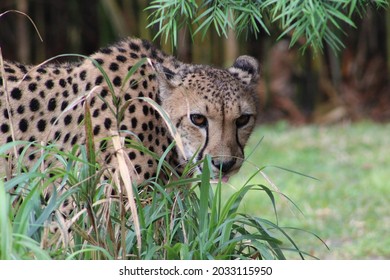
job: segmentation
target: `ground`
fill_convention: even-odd
[[[251,152],[258,143],[260,138],[265,137],[249,158],[250,163],[243,167],[241,173],[231,180],[231,185],[237,187],[245,182],[246,178],[255,171],[254,165],[259,167],[267,166],[264,171],[277,187],[297,205],[302,213],[290,202],[277,195],[276,204],[280,226],[297,228],[313,232],[322,238],[331,250],[327,250],[313,235],[300,231],[288,230],[301,249],[322,259],[390,259],[390,216],[389,212],[390,192],[390,160],[388,149],[390,142],[388,135],[390,125],[381,125],[368,122],[322,127],[313,126],[291,127],[283,123],[258,127],[254,133],[248,146],[247,153]],[[263,192],[246,197],[245,211],[275,221],[271,202]],[[318,178],[314,180],[270,166],[278,166]],[[265,179],[258,175],[251,182],[270,185]]]

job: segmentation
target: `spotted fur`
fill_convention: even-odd
[[[241,166],[244,156],[244,147],[255,124],[256,112],[254,89],[259,73],[257,61],[250,56],[240,56],[229,69],[220,69],[202,65],[185,64],[155,48],[149,42],[137,39],[129,38],[99,51],[87,59],[71,64],[56,64],[50,63],[39,66],[27,66],[17,63],[5,62],[0,81],[0,145],[12,141],[11,122],[15,139],[57,144],[64,150],[69,150],[74,144],[85,144],[85,133],[82,125],[84,118],[84,102],[88,103],[91,113],[95,146],[99,151],[100,162],[115,167],[114,152],[107,140],[112,131],[119,131],[125,138],[141,142],[147,149],[161,156],[173,140],[165,122],[156,108],[141,98],[147,97],[158,103],[167,113],[182,139],[184,150],[184,156],[176,147],[168,154],[167,159],[172,166],[176,166],[179,172],[182,165],[196,153],[195,160],[202,159],[208,154],[212,157],[214,171],[222,170],[223,175],[227,177],[236,172]],[[151,156],[134,148],[127,148],[126,152],[134,167],[131,172],[139,183],[156,176],[157,161]],[[125,106],[124,117],[118,121],[110,110],[110,106]],[[128,73],[142,58],[149,58],[126,80]],[[37,153],[30,153],[27,158],[30,164],[37,158]],[[99,64],[110,81],[110,86],[95,63]],[[120,105],[113,103],[111,85]],[[5,162],[0,163],[0,174],[4,172]],[[6,97],[8,93],[10,111],[6,105]],[[22,153],[23,147],[19,147],[17,153]]]

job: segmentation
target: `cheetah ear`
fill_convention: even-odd
[[[242,55],[244,56],[239,56],[234,63],[232,67],[228,68],[228,70],[232,75],[236,77],[240,80],[245,84],[247,85],[251,84],[256,83],[259,78],[259,71],[260,73],[259,65],[258,61],[254,58],[250,56]]]
[[[155,71],[157,76],[157,79],[159,83],[160,95],[162,95],[162,98],[167,97],[174,88],[178,87],[181,83],[181,76],[177,73],[174,72],[170,69],[166,67],[159,63],[155,62],[149,61],[150,64]]]

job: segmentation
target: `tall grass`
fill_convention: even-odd
[[[190,178],[185,174],[180,178],[164,184],[156,178],[151,178],[143,184],[149,188],[132,186],[132,198],[123,188],[123,181],[114,174],[108,179],[101,179],[102,167],[97,164],[91,165],[86,145],[80,145],[65,153],[58,151],[55,146],[38,147],[43,150],[42,161],[54,155],[61,164],[42,172],[33,168],[26,172],[17,173],[8,181],[0,183],[0,222],[1,226],[0,245],[1,259],[201,259],[285,259],[285,251],[294,251],[301,259],[311,255],[304,252],[300,248],[282,227],[264,218],[249,215],[240,211],[240,205],[244,197],[254,192],[261,192],[271,200],[273,207],[269,211],[276,211],[274,192],[265,185],[251,185],[246,183],[225,200],[222,194],[225,187],[220,181],[214,185],[210,183],[214,175],[210,171],[210,158],[206,158],[203,163],[203,173],[194,178]],[[71,213],[66,218],[61,214],[60,205],[71,198],[73,204]],[[45,199],[43,193],[51,189],[51,198]],[[130,202],[136,205],[136,215],[130,209]],[[116,190],[118,195],[111,195],[112,190]],[[51,231],[52,226],[56,225],[57,230]],[[188,166],[186,170],[191,170],[193,166]]]

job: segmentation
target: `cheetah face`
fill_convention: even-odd
[[[187,66],[177,73],[173,73],[163,68],[165,75],[159,75],[160,97],[163,109],[167,112],[181,137],[184,149],[183,161],[193,158],[197,161],[203,159],[207,154],[211,156],[214,175],[222,173],[222,181],[227,181],[230,176],[238,171],[244,161],[244,147],[255,125],[256,117],[256,100],[254,90],[259,74],[259,65],[254,58],[247,56],[240,56],[231,67],[225,70],[197,65]],[[198,166],[198,171],[202,172],[202,167]]]

